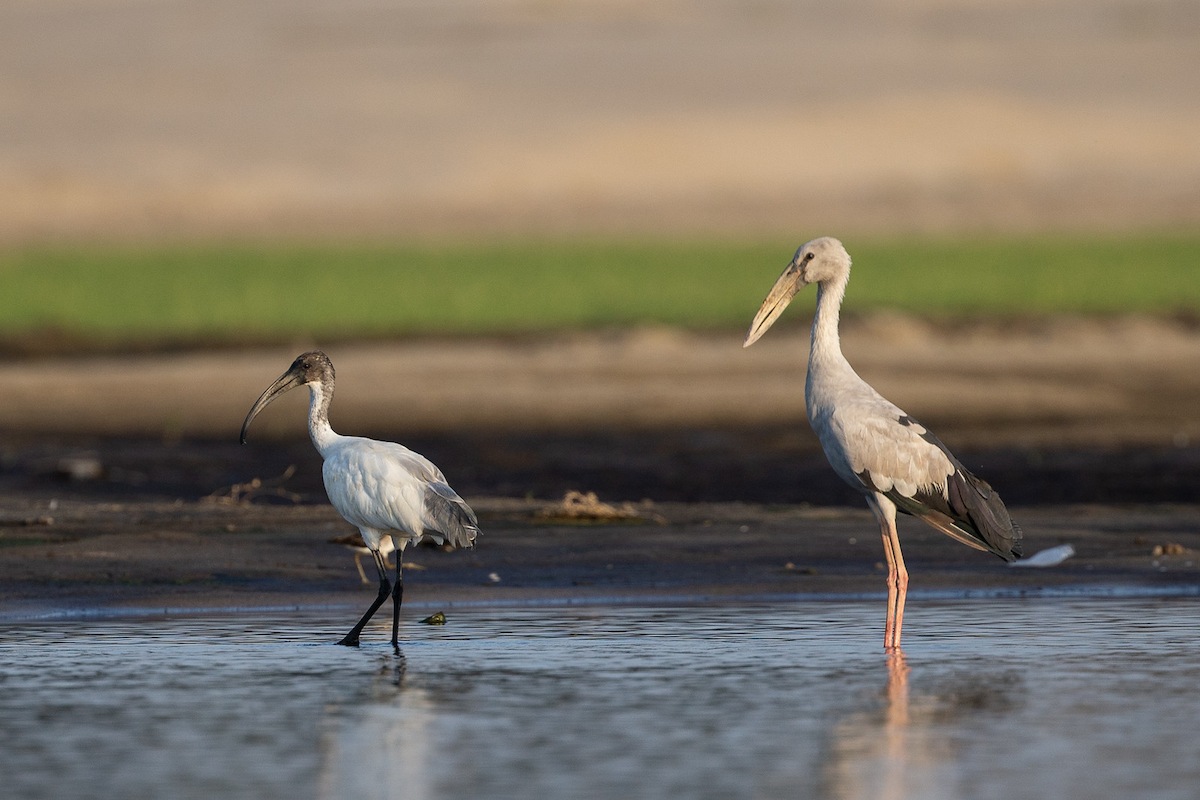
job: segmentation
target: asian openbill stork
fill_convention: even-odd
[[[1010,563],[1021,556],[1021,533],[993,488],[967,471],[942,442],[917,421],[883,397],[857,375],[841,352],[838,327],[839,313],[850,273],[851,259],[839,240],[824,236],[802,245],[768,294],[752,323],[743,344],[747,348],[762,336],[802,287],[815,282],[818,286],[805,395],[808,418],[835,473],[863,494],[879,522],[888,564],[888,607],[885,631],[885,649],[892,653],[899,650],[908,577],[896,528],[896,511],[916,516],[938,530],[971,547],[991,552]]]

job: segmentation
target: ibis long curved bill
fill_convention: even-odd
[[[763,335],[781,315],[796,294],[807,284],[801,262],[794,259],[780,276],[770,291],[754,318],[742,346],[749,347]]]
[[[277,397],[292,389],[305,385],[304,368],[299,357],[284,374],[265,390],[253,406],[246,417],[241,430],[240,439],[241,444],[246,444],[248,430],[254,418]]]

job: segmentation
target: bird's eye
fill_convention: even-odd
[[[814,258],[814,254],[810,251],[805,257],[805,261],[810,261]]]

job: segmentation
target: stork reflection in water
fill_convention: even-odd
[[[885,630],[885,649],[898,652],[908,580],[896,527],[896,512],[911,514],[958,541],[1012,562],[1021,556],[1021,533],[993,488],[967,471],[935,435],[860,379],[841,352],[838,325],[840,308],[850,275],[851,259],[839,240],[825,236],[811,241],[799,248],[758,311],[743,343],[746,348],[759,339],[782,313],[792,299],[806,284],[817,283],[817,305],[812,327],[805,397],[808,418],[834,471],[862,494],[879,522],[888,564],[888,606]]]
[[[273,399],[293,388],[307,385],[310,395],[308,426],[311,440],[323,459],[323,480],[330,502],[346,520],[357,527],[374,559],[380,580],[378,598],[339,644],[358,646],[360,632],[391,593],[393,602],[392,646],[398,646],[398,624],[403,592],[401,555],[407,544],[417,542],[424,536],[457,547],[472,547],[479,532],[476,514],[447,483],[441,471],[431,461],[399,444],[336,434],[329,424],[328,413],[334,390],[334,368],[328,357],[321,351],[311,351],[298,356],[287,371],[262,394],[245,418],[240,437],[244,445],[251,422]],[[380,543],[390,535],[397,551],[394,587],[388,583],[387,566]]]

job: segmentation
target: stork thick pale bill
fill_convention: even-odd
[[[336,434],[328,422],[328,411],[333,396],[335,375],[332,363],[323,352],[313,351],[298,356],[286,372],[261,395],[246,417],[240,436],[244,444],[251,421],[275,398],[293,388],[306,385],[310,391],[308,426],[311,440],[323,458],[323,482],[332,505],[349,522],[357,527],[374,559],[380,580],[379,596],[340,644],[358,645],[360,633],[390,593],[393,599],[392,645],[398,645],[398,625],[403,589],[401,569],[403,549],[425,536],[456,547],[472,547],[479,532],[477,517],[467,504],[451,489],[441,471],[426,458],[398,444]],[[381,544],[389,536],[397,550],[395,585],[390,585]]]
[[[928,429],[879,394],[856,374],[841,352],[837,319],[850,275],[851,259],[839,240],[823,236],[800,247],[758,310],[743,343],[748,348],[773,325],[800,289],[811,283],[817,284],[817,306],[813,321],[805,398],[808,418],[834,471],[863,495],[879,522],[888,564],[889,603],[885,631],[885,649],[898,652],[908,578],[895,525],[897,511],[918,517],[936,529],[973,548],[989,551],[1011,563],[1021,555],[1021,532],[990,485],[972,475]]]
[[[774,285],[754,318],[742,346],[749,347],[765,333],[781,315],[793,298],[807,283],[803,276],[802,266],[792,261]]]

